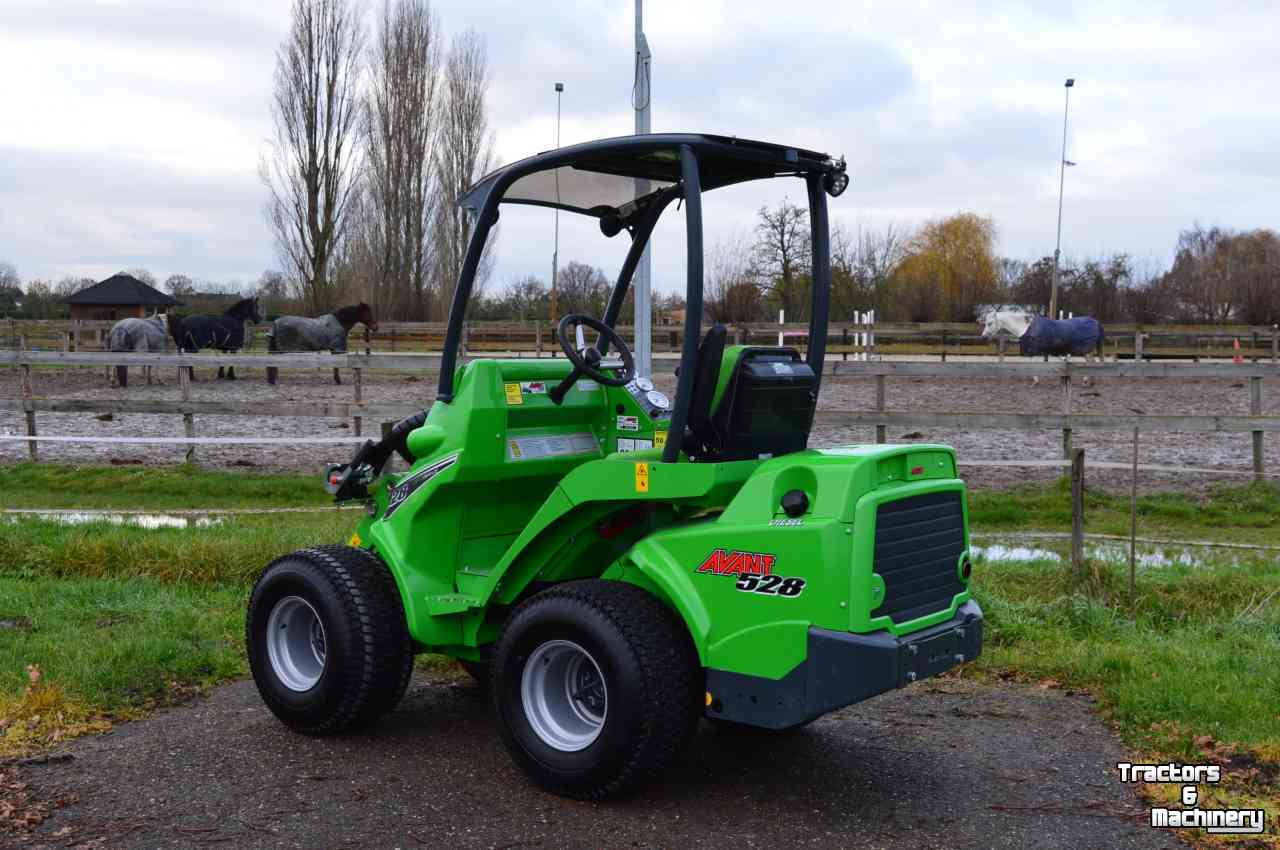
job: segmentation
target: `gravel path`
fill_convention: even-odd
[[[1083,413],[1124,413],[1248,414],[1248,387],[1243,380],[1106,379],[1074,390],[1073,410]],[[1060,387],[1050,380],[1034,387],[1030,379],[954,381],[938,379],[887,379],[887,407],[896,410],[1058,412],[1061,408]],[[289,401],[352,400],[352,385],[334,386],[328,370],[282,372],[280,385],[269,388],[260,369],[248,369],[237,382],[215,381],[210,370],[201,370],[192,391],[194,400]],[[953,444],[963,460],[1059,457],[1061,432],[917,430],[896,429],[887,434],[890,441],[926,441]],[[1247,470],[1251,466],[1249,434],[1153,433],[1142,438],[1140,458],[1143,463]],[[211,467],[320,471],[326,462],[347,460],[351,450],[337,446],[201,446],[198,461]],[[173,370],[166,370],[167,386],[147,386],[135,368],[129,389],[108,389],[101,370],[60,369],[35,372],[36,394],[50,397],[180,399]],[[105,422],[90,414],[37,414],[41,435],[181,436],[181,417],[170,415],[124,415]],[[312,418],[195,417],[199,436],[341,436],[351,434],[350,421]],[[181,461],[183,447],[44,443],[40,449],[43,458],[62,462],[171,463]],[[411,374],[386,372],[365,375],[365,400],[427,405],[434,396],[436,373]],[[867,410],[874,409],[874,381],[868,378],[828,377],[823,383],[820,409]],[[1086,448],[1088,460],[1131,461],[1131,436],[1125,432],[1076,431],[1075,445]],[[1053,469],[968,467],[964,476],[975,487],[1003,487],[1023,481],[1054,478]],[[874,441],[873,427],[825,428],[814,431],[812,446]],[[1213,484],[1212,478],[1143,474],[1143,489],[1170,488],[1199,491]],[[1092,486],[1128,488],[1127,473],[1090,472]],[[0,369],[0,397],[19,397],[17,369]],[[0,464],[26,459],[26,444],[0,441]],[[24,434],[22,413],[0,412],[0,433]],[[1280,439],[1267,438],[1267,468],[1280,472]],[[1264,394],[1264,412],[1280,415],[1280,393]],[[656,382],[671,393],[674,377],[663,373]],[[378,423],[365,422],[365,433],[377,433]],[[1244,482],[1245,477],[1226,477],[1231,482]]]
[[[282,848],[353,847],[549,848],[745,847],[1162,848],[1183,846],[1172,836],[1149,829],[1135,794],[1116,779],[1115,764],[1124,754],[1113,734],[1093,716],[1088,698],[1023,685],[981,685],[951,678],[920,684],[835,713],[793,733],[745,737],[722,734],[706,726],[665,782],[630,799],[606,804],[573,803],[535,790],[510,762],[497,737],[487,704],[476,685],[436,671],[419,675],[402,705],[370,732],[313,740],[286,732],[262,705],[250,681],[220,687],[209,698],[74,744],[68,761],[23,768],[26,780],[45,797],[76,796],[22,843],[24,847],[191,848],[200,846]]]

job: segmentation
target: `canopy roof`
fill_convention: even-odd
[[[170,306],[180,304],[178,300],[125,273],[120,273],[79,291],[65,299],[66,304],[100,305],[129,305]]]
[[[458,200],[461,207],[478,211],[495,188],[503,191],[502,202],[546,206],[599,217],[610,214],[637,200],[637,180],[648,180],[649,195],[676,184],[681,180],[680,147],[687,144],[697,154],[701,186],[704,191],[744,181],[820,171],[843,171],[844,164],[822,153],[763,142],[702,134],[652,134],[597,140],[537,154],[492,172],[474,185]]]

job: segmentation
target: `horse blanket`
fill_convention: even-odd
[[[145,319],[135,318],[126,318],[114,324],[109,331],[107,339],[107,350],[114,352],[143,351],[164,351],[167,334],[164,317],[154,316]]]
[[[294,316],[283,316],[276,319],[267,333],[270,338],[270,350],[282,352],[303,351],[330,351],[336,353],[346,353],[348,332],[334,314],[326,314],[316,318],[310,318]]]
[[[1050,355],[1057,356],[1070,354],[1082,356],[1094,351],[1101,345],[1104,339],[1103,327],[1095,318],[1081,317],[1063,320],[1054,320],[1043,317],[1036,317],[1019,340],[1020,354],[1024,356]]]
[[[235,351],[243,348],[245,339],[244,321],[228,315],[193,315],[182,319],[175,340],[182,350],[191,352],[206,348],[210,348],[223,351]]]

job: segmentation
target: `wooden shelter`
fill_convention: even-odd
[[[65,303],[69,305],[71,319],[116,320],[128,317],[144,318],[150,313],[179,304],[178,300],[125,273],[119,273],[65,298]]]

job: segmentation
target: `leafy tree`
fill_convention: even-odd
[[[995,229],[993,220],[970,213],[959,213],[946,218],[927,222],[910,242],[905,256],[894,273],[895,292],[913,321],[936,321],[944,319],[967,321],[974,319],[978,305],[997,301],[998,287],[994,247]]]

